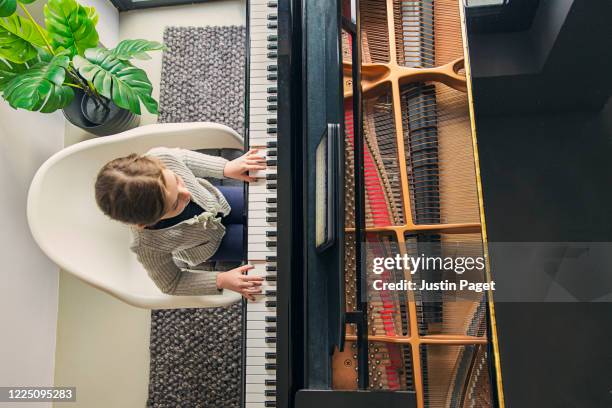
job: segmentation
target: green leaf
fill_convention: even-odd
[[[10,61],[17,63],[23,63],[30,60],[36,56],[38,52],[36,48],[45,46],[45,41],[43,37],[31,21],[14,14],[10,17],[0,18],[0,56]]]
[[[30,4],[35,2],[37,0],[17,0],[20,2],[18,3],[26,4]]]
[[[0,17],[6,17],[12,15],[16,10],[17,5],[17,1],[15,0],[0,0]]]
[[[113,55],[122,60],[128,60],[132,58],[143,60],[147,60],[151,58],[147,53],[149,51],[164,50],[164,45],[158,42],[141,39],[137,39],[135,40],[122,40],[114,49],[110,50]]]
[[[84,78],[92,83],[97,91],[102,95],[110,99],[118,106],[137,114],[141,113],[140,103],[142,102],[148,111],[153,114],[158,114],[158,104],[152,97],[152,86],[145,72],[141,69],[134,67],[129,63],[118,58],[109,50],[102,48],[93,48],[85,51],[84,58],[80,56],[73,57],[73,65]]]
[[[73,90],[64,84],[66,70],[70,61],[69,57],[65,55],[54,56],[49,62],[40,62],[36,64],[31,68],[10,80],[4,89],[4,97],[11,106],[15,108],[20,108],[32,111],[39,111],[45,113],[49,113],[65,107],[71,102],[74,96]]]
[[[63,48],[70,51],[70,56],[79,55],[83,55],[86,49],[98,46],[99,37],[95,27],[97,20],[97,15],[92,8],[83,7],[74,0],[49,0],[44,9],[45,23],[51,39],[51,45],[56,49]]]
[[[18,64],[7,60],[3,58],[0,58],[0,92],[2,92],[7,84],[15,77],[19,74],[23,72],[29,68],[26,64]]]
[[[94,25],[95,26],[97,25],[99,18],[98,14],[96,10],[93,6],[89,7],[87,6],[83,6],[85,9],[88,17],[92,22]]]

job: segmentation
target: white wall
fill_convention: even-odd
[[[0,275],[0,385],[5,386],[17,385],[46,386],[53,385],[54,360],[58,298],[58,268],[41,253],[30,234],[26,218],[26,198],[30,182],[38,167],[51,155],[63,147],[64,121],[61,113],[46,115],[14,110],[4,102],[0,102],[0,257],[2,264]],[[45,406],[41,404],[19,403],[18,407]]]
[[[99,22],[97,26],[97,30],[99,34],[100,41],[105,47],[110,48],[114,47],[118,43],[119,25],[119,11],[107,0],[78,0],[80,4],[96,7],[99,17]]]

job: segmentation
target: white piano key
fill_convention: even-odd
[[[265,317],[271,315],[270,313],[259,311],[249,310],[249,306],[247,303],[247,321],[265,321]]]
[[[245,402],[245,408],[266,408],[265,402]]]
[[[276,227],[277,223],[268,221],[265,219],[257,219],[255,220],[249,220],[249,226],[257,226],[272,227]],[[256,259],[261,259],[259,258],[258,258]]]
[[[265,384],[266,379],[267,380],[276,380],[276,376],[275,375],[267,374],[255,374],[247,376],[246,377],[246,383],[249,384]]]
[[[245,399],[244,398],[245,403],[251,403],[258,402],[265,403],[266,400],[270,399],[263,394],[265,393],[249,393],[247,392],[244,397]],[[248,373],[247,371],[247,375],[249,375]]]
[[[263,366],[267,363],[273,362],[273,360],[267,359],[265,357],[265,353],[264,356],[247,356],[246,361],[246,365],[249,366],[257,366],[255,365]]]
[[[276,349],[276,344],[274,343],[266,343],[265,338],[247,338],[246,343],[246,347],[248,348],[252,347],[272,349]]]
[[[273,375],[276,373],[276,370],[266,369],[265,366],[251,366],[247,365],[246,368],[246,375],[262,374],[266,374]]]
[[[260,78],[251,78],[249,79],[249,83],[253,85],[258,85],[277,86],[277,83],[278,84],[276,80],[270,80],[266,78],[268,77],[262,77],[264,78],[258,77]],[[262,51],[263,54],[267,54],[267,49],[266,51]]]
[[[276,309],[275,307],[271,307],[267,306],[266,305],[264,301],[260,301],[262,302],[252,302],[248,305],[249,310],[258,311],[275,311]]]
[[[256,321],[252,321],[248,322],[247,326],[247,330],[251,329],[256,330],[263,330],[271,325],[274,325],[271,323],[265,322],[264,320]]]
[[[266,390],[270,390],[275,388],[268,386],[264,384],[246,384],[245,389],[246,393],[265,393]]]

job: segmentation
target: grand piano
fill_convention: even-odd
[[[492,299],[486,292],[459,296],[452,292],[372,290],[373,278],[392,283],[407,279],[420,283],[426,276],[401,269],[386,269],[379,277],[372,276],[372,257],[397,254],[443,256],[486,256],[486,237],[471,98],[469,63],[461,3],[457,0],[250,0],[248,8],[247,130],[245,139],[249,148],[262,148],[269,166],[249,188],[248,259],[265,278],[264,295],[255,302],[244,304],[243,407],[431,407],[504,407]],[[491,280],[487,269],[474,279]],[[438,279],[445,278],[445,271],[432,271]]]

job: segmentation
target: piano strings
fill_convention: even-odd
[[[386,1],[362,0],[360,6],[362,33],[362,81],[364,96],[364,114],[363,127],[366,204],[366,259],[398,253],[413,255],[424,253],[434,256],[479,256],[483,253],[478,196],[463,56],[460,4],[457,0]],[[487,333],[487,299],[483,293],[462,293],[460,299],[454,293],[431,292],[425,293],[370,290],[367,295],[369,304],[369,367],[370,389],[416,390],[418,407],[489,407],[493,405]],[[346,214],[345,277],[347,311],[353,310],[355,303],[355,242],[351,233],[354,228],[352,140],[353,134],[350,70],[350,36],[343,34],[342,39],[345,80],[345,161]],[[356,389],[355,329],[348,325],[346,350],[334,354],[334,389]],[[391,282],[403,279],[424,280],[420,272],[411,276],[410,271],[387,270],[376,278]],[[452,278],[441,271],[428,271],[427,279]]]

